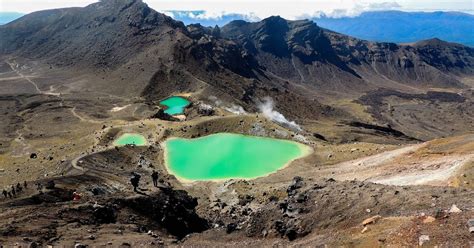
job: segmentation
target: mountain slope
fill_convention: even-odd
[[[242,21],[234,21],[225,26],[221,30],[223,37],[235,40],[245,48],[246,52],[253,55],[269,71],[277,76],[291,81],[307,83],[324,90],[338,90],[342,89],[357,91],[367,89],[371,83],[379,87],[386,85],[392,81],[410,85],[416,84],[437,87],[464,87],[457,79],[449,74],[472,74],[474,63],[474,49],[455,44],[447,43],[436,47],[432,45],[437,41],[426,41],[413,46],[371,42],[360,40],[320,28],[314,23],[310,21],[288,21],[278,17],[271,17],[257,23],[250,23]]]
[[[43,11],[30,14],[6,25],[0,26],[0,49],[6,61],[13,58],[22,58],[38,62],[56,70],[62,77],[81,78],[80,83],[68,84],[67,80],[61,80],[61,87],[69,90],[62,93],[93,91],[132,98],[142,98],[151,106],[159,100],[172,94],[194,92],[202,100],[214,95],[229,102],[237,104],[252,112],[257,111],[257,106],[264,97],[269,96],[275,100],[279,111],[295,120],[327,118],[350,120],[360,118],[331,104],[341,98],[354,100],[367,93],[382,88],[410,92],[414,90],[421,93],[432,88],[446,88],[459,90],[467,87],[461,80],[474,74],[474,49],[460,45],[436,40],[429,40],[410,45],[370,42],[337,33],[320,27],[311,21],[288,21],[279,17],[271,17],[256,23],[235,21],[221,28],[217,27],[211,28],[194,25],[187,26],[153,10],[140,0],[105,0],[85,7]],[[45,89],[46,85],[39,85],[39,89]]]
[[[14,52],[19,55],[35,58],[46,58],[54,60],[61,66],[84,63],[94,66],[114,66],[127,61],[133,53],[137,53],[144,47],[157,43],[157,39],[169,32],[186,32],[183,24],[175,21],[165,15],[155,12],[140,1],[130,0],[121,0],[117,1],[102,1],[83,8],[74,8],[50,10],[37,12],[25,16],[7,25],[0,27],[3,41],[0,45],[0,50],[4,53]]]
[[[256,110],[256,100],[265,96],[270,96],[288,103],[283,107],[289,111],[299,104],[295,99],[301,94],[280,82],[273,82],[262,72],[261,67],[253,57],[244,55],[241,47],[234,42],[209,35],[202,30],[198,30],[193,34],[181,23],[155,11],[139,0],[123,0],[117,1],[105,0],[82,8],[75,8],[36,12],[21,18],[9,24],[0,27],[1,44],[0,51],[8,56],[26,58],[41,61],[55,68],[82,70],[82,74],[95,76],[81,83],[82,90],[95,90],[132,97],[143,97],[150,102],[156,101],[176,92],[190,92],[205,88],[205,95],[218,94],[224,98],[242,105],[249,109]],[[303,99],[306,106],[298,115],[316,117],[329,110],[313,99]]]

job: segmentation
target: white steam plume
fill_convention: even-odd
[[[300,126],[293,121],[291,121],[287,120],[285,116],[279,112],[275,110],[274,109],[274,103],[273,99],[269,97],[264,97],[262,103],[259,103],[258,107],[260,111],[264,116],[273,121],[281,125],[297,131],[301,131],[302,130]]]

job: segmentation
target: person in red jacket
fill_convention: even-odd
[[[81,199],[81,195],[79,193],[75,192],[73,192],[73,201],[79,201]]]

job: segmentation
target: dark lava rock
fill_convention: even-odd
[[[250,195],[246,195],[242,196],[239,195],[239,202],[238,204],[242,206],[244,206],[253,201],[254,199],[254,197]]]
[[[177,121],[179,120],[170,115],[166,113],[165,113],[163,109],[160,109],[157,113],[151,116],[151,118],[155,118],[163,120],[172,121]]]
[[[124,207],[130,208],[140,214],[149,218],[150,218],[158,223],[171,234],[179,238],[182,238],[191,233],[200,232],[207,230],[209,226],[206,220],[198,216],[196,212],[196,207],[198,204],[197,199],[190,196],[186,191],[163,188],[160,194],[155,195],[151,197],[147,196],[142,196],[124,199],[118,199],[116,203]]]
[[[287,189],[288,196],[291,196],[296,194],[296,190],[304,186],[304,184],[303,179],[299,176],[295,176],[297,177],[294,177],[292,182]]]
[[[96,207],[95,208],[93,212],[93,216],[96,223],[104,224],[115,223],[117,218],[117,215],[116,210],[113,206],[109,205],[104,206]]]
[[[226,229],[226,233],[229,234],[233,232],[237,229],[237,224],[235,223],[231,223],[227,225]]]
[[[95,187],[89,190],[93,193],[93,195],[97,196],[98,195],[103,195],[107,194],[107,190],[103,189],[105,188],[99,187]]]
[[[298,203],[301,203],[307,201],[308,197],[309,196],[305,193],[300,193],[296,195],[296,198],[295,198]]]
[[[317,133],[313,133],[313,136],[318,139],[325,141],[327,141],[327,139],[322,135]]]
[[[55,184],[54,180],[51,180],[47,182],[45,186],[46,189],[55,189]]]
[[[283,201],[279,203],[279,208],[284,211],[286,211],[288,207],[288,202],[287,200],[283,200]]]
[[[286,230],[285,227],[284,222],[281,220],[276,220],[274,223],[274,227],[277,232],[281,234],[284,234]]]
[[[294,229],[294,228],[290,228],[286,230],[285,235],[290,241],[292,241],[296,239],[298,234],[297,230]]]
[[[317,190],[322,189],[326,187],[325,185],[314,184],[312,188],[313,190]]]
[[[276,220],[274,223],[274,228],[282,237],[286,237],[289,239],[288,240],[292,241],[299,237],[305,236],[309,232],[301,232],[299,226],[293,222],[289,221],[290,222],[286,222],[282,220]]]
[[[268,200],[270,202],[275,202],[279,200],[280,199],[276,196],[273,195],[269,197]]]

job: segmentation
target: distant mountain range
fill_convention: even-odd
[[[318,26],[358,38],[373,41],[403,43],[409,43],[427,39],[438,38],[442,40],[459,43],[470,46],[474,46],[474,15],[458,12],[413,12],[391,11],[374,11],[370,12],[365,12],[358,16],[354,17],[345,17],[335,18],[324,16],[318,18],[314,18],[313,21],[317,22]],[[182,21],[186,24],[199,23],[204,26],[223,26],[233,20],[241,20],[252,21],[243,15],[235,14],[225,15],[219,18],[213,19],[206,19],[201,17],[205,14],[203,11],[169,11],[168,13],[172,14],[174,19]]]
[[[312,19],[321,27],[358,38],[373,41],[403,43],[410,43],[428,39],[437,38],[447,41],[454,42],[474,47],[474,15],[460,12],[413,12],[391,11],[374,11],[370,12],[365,12],[358,16],[354,17],[344,17],[336,18],[324,16]],[[205,11],[169,11],[165,13],[187,25],[199,23],[203,26],[223,26],[228,23],[235,20],[243,20],[250,21],[248,16],[237,14],[232,14],[224,15],[218,18],[204,18]],[[0,12],[0,24],[4,24],[12,21],[24,15],[23,14],[12,12]]]
[[[384,41],[400,43],[408,43],[426,39],[437,38],[448,41],[460,43],[465,45],[474,46],[474,15],[458,12],[412,12],[390,11],[380,11],[378,12],[367,12],[355,17],[334,18],[326,17],[315,19],[319,26],[348,35],[363,39],[375,41]]]
[[[14,20],[19,18],[25,14],[14,12],[0,12],[0,25],[2,25],[10,22]]]

